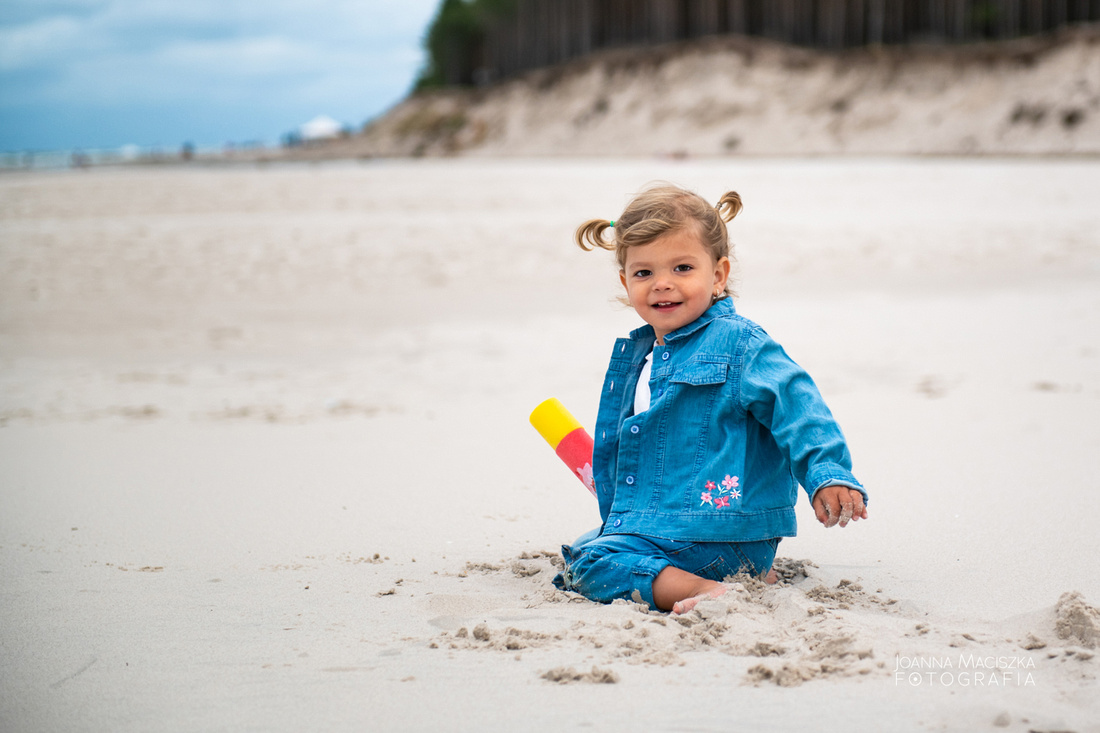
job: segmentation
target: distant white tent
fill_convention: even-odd
[[[303,124],[299,128],[299,135],[303,141],[308,141],[330,139],[338,137],[343,133],[343,126],[337,121],[327,116],[321,115]]]

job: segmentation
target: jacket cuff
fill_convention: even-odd
[[[869,502],[868,494],[860,482],[849,472],[839,466],[834,466],[829,468],[814,472],[816,481],[810,483],[813,487],[809,492],[811,504],[818,491],[829,486],[840,485],[859,491],[866,506]]]

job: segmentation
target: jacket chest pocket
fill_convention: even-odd
[[[701,436],[706,433],[716,402],[724,394],[730,368],[727,363],[715,362],[691,362],[676,369],[669,377],[670,386],[674,394],[670,407],[672,412],[670,425]]]
[[[670,383],[699,386],[724,384],[728,378],[729,365],[725,363],[696,362],[682,365],[670,375]]]

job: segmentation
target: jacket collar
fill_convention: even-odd
[[[665,336],[666,343],[686,338],[704,327],[717,318],[728,318],[736,313],[732,298],[726,296],[712,305],[700,317],[688,324],[671,332]],[[652,327],[647,324],[631,332],[630,339],[637,341],[647,341],[651,342],[655,340],[655,334]]]

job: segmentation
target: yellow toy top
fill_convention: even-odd
[[[530,415],[530,422],[555,451],[563,438],[575,430],[582,427],[581,423],[568,411],[558,399],[550,398],[539,404]]]

